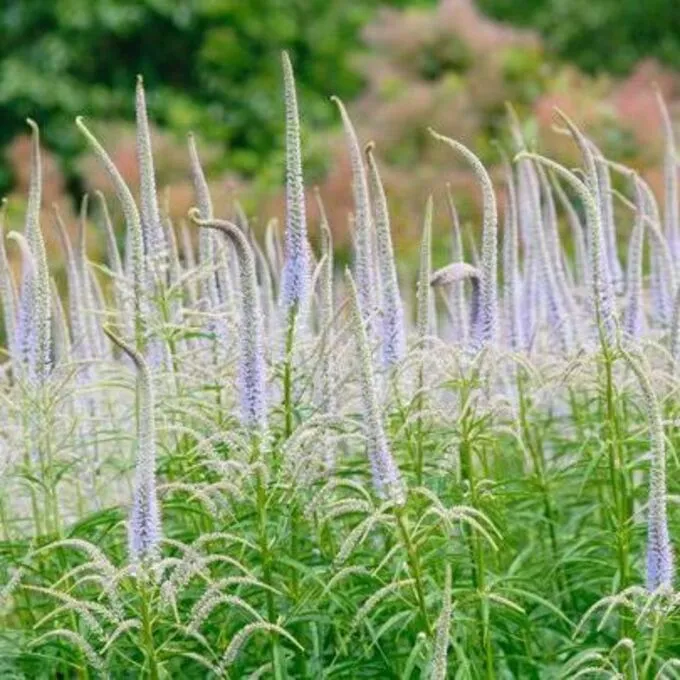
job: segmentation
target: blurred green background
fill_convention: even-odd
[[[482,0],[475,4],[468,0],[234,0],[3,0],[0,16],[0,191],[20,206],[25,189],[27,150],[24,119],[31,115],[41,125],[46,165],[45,202],[58,201],[73,213],[83,190],[108,187],[72,123],[75,116],[83,113],[104,142],[131,185],[135,185],[133,94],[136,73],[144,76],[154,129],[158,184],[171,187],[173,213],[183,215],[193,199],[186,178],[185,134],[196,131],[211,178],[229,196],[238,195],[256,220],[281,214],[283,123],[279,50],[289,50],[296,70],[302,110],[307,182],[321,184],[336,230],[344,234],[347,213],[351,208],[348,167],[336,111],[327,98],[334,93],[348,102],[363,140],[375,139],[396,218],[398,247],[416,237],[426,193],[449,180],[458,191],[463,215],[475,215],[476,192],[468,172],[445,152],[433,148],[424,130],[429,124],[472,145],[487,164],[499,163],[493,139],[507,140],[505,101],[515,104],[529,135],[551,153],[571,153],[566,142],[550,131],[552,106],[560,105],[586,126],[608,154],[638,167],[654,184],[661,140],[651,82],[658,82],[674,113],[680,92],[676,70],[680,68],[680,13],[677,0]]]

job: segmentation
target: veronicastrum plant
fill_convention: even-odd
[[[86,238],[94,233],[86,199],[75,234],[55,210],[52,224],[41,224],[41,175],[38,127],[32,127],[31,179],[23,229],[0,213],[0,293],[6,338],[0,368],[0,676],[16,678],[541,678],[578,677],[671,678],[680,676],[680,629],[674,560],[680,521],[676,507],[680,302],[674,258],[680,234],[675,144],[670,114],[660,101],[660,120],[666,135],[663,207],[640,175],[605,158],[587,134],[560,112],[558,118],[581,152],[583,169],[569,169],[524,140],[521,122],[511,113],[512,160],[501,150],[505,201],[474,150],[449,136],[431,132],[443,152],[472,169],[481,189],[482,220],[468,229],[455,208],[469,198],[437,185],[424,200],[417,286],[410,291],[395,260],[392,231],[398,224],[380,170],[384,151],[363,140],[343,103],[334,98],[347,141],[354,203],[347,225],[329,223],[318,191],[319,225],[310,221],[293,65],[282,55],[286,124],[285,225],[256,230],[238,203],[211,194],[200,160],[200,140],[189,137],[186,169],[195,191],[195,208],[176,225],[156,183],[150,123],[141,77],[136,92],[138,187],[129,187],[96,136],[96,123],[76,122],[116,193],[115,204],[96,192],[96,223],[107,245],[104,263],[89,260]],[[60,234],[66,269],[66,290],[59,294],[43,240],[47,228]],[[354,258],[343,279],[334,270],[334,235],[353,224]],[[433,244],[442,232],[452,242],[450,263],[432,271]],[[125,223],[124,249],[118,249],[116,222]]]

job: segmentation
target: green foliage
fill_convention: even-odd
[[[333,119],[334,113],[325,96],[331,81],[337,95],[349,98],[358,92],[362,81],[352,67],[351,56],[359,41],[359,31],[380,3],[376,0],[348,4],[319,0],[189,0],[179,3],[173,0],[57,0],[7,0],[0,15],[0,147],[25,130],[24,118],[34,116],[44,131],[45,142],[64,159],[67,176],[74,177],[74,159],[83,147],[72,123],[75,116],[82,113],[93,119],[132,119],[129,91],[137,73],[142,74],[151,93],[150,106],[155,122],[183,134],[192,128],[206,141],[226,150],[223,166],[249,174],[265,166],[273,149],[278,149],[282,128],[282,106],[273,106],[271,92],[279,89],[278,55],[281,49],[287,49],[295,63],[306,122],[321,125]],[[12,182],[7,169],[0,171],[0,191],[5,191]],[[405,4],[403,0],[392,0],[393,5]]]
[[[674,67],[680,67],[680,14],[676,0],[653,0],[649,2],[629,0],[478,0],[482,9],[498,19],[536,28],[540,31],[549,48],[565,59],[572,61],[587,72],[605,71],[620,74],[628,73],[640,59],[652,56]]]

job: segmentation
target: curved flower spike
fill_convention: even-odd
[[[240,267],[241,325],[240,335],[241,353],[239,368],[239,384],[241,411],[241,421],[244,427],[253,430],[264,430],[266,426],[266,401],[265,368],[263,340],[263,324],[259,296],[254,255],[246,237],[236,225],[228,221],[215,219],[207,220],[200,219],[197,209],[191,209],[189,216],[199,227],[217,230],[226,236],[234,246]]]
[[[404,486],[397,466],[389,449],[380,412],[377,391],[368,339],[359,304],[358,292],[350,272],[346,269],[345,277],[349,295],[351,323],[359,352],[361,392],[366,433],[368,444],[368,455],[371,468],[374,488],[379,497],[388,499],[399,505],[404,505],[406,498]]]
[[[139,348],[143,345],[143,339],[144,321],[143,314],[146,307],[146,285],[148,280],[144,255],[143,237],[139,212],[129,188],[113,162],[107,153],[79,116],[76,120],[76,125],[84,136],[107,173],[114,186],[123,210],[127,227],[127,237],[130,248],[129,256],[132,270],[136,343]]]
[[[376,275],[373,269],[372,240],[372,224],[368,186],[366,173],[356,132],[342,101],[336,97],[330,97],[337,106],[341,115],[348,143],[352,172],[352,188],[354,200],[354,221],[355,229],[353,241],[355,258],[354,263],[354,273],[362,316],[365,320],[369,320],[368,332],[372,337],[374,324],[372,320],[376,304],[375,292],[377,288],[376,283]]]
[[[483,221],[482,254],[480,286],[480,307],[476,325],[472,330],[473,347],[477,350],[496,341],[498,309],[497,289],[498,285],[497,259],[498,221],[496,200],[491,180],[485,168],[477,156],[461,143],[448,137],[442,135],[430,128],[429,132],[436,139],[446,144],[463,155],[466,160],[470,163],[481,185],[483,197]]]
[[[104,331],[111,341],[130,357],[138,372],[138,386],[137,399],[138,423],[134,494],[128,527],[128,539],[131,561],[134,563],[156,558],[161,538],[161,522],[157,496],[155,471],[156,463],[156,450],[154,412],[154,393],[151,372],[147,363],[138,351],[119,337],[105,326]]]

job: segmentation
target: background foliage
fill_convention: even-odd
[[[327,123],[332,112],[323,95],[331,81],[335,93],[345,98],[358,94],[362,80],[350,63],[360,29],[372,15],[379,0],[345,3],[314,0],[189,0],[179,3],[174,0],[55,0],[7,0],[0,15],[0,120],[0,145],[4,146],[17,134],[25,131],[24,119],[31,115],[41,124],[47,144],[63,158],[70,180],[74,179],[74,157],[83,149],[72,123],[75,116],[84,113],[95,119],[131,118],[130,93],[136,73],[144,74],[156,122],[177,132],[197,130],[203,139],[230,149],[225,161],[235,170],[251,173],[262,166],[281,131],[282,110],[270,95],[279,88],[279,50],[286,48],[298,64],[297,75],[307,120],[319,124]],[[5,167],[0,177],[0,189],[6,190],[13,180]],[[391,0],[391,5],[403,5],[405,0]]]

